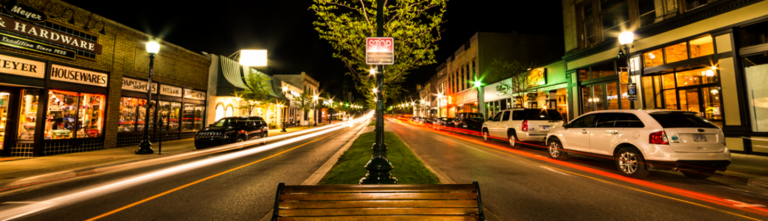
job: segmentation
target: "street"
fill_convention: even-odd
[[[481,138],[434,130],[430,126],[424,127],[410,124],[406,121],[388,121],[386,130],[395,132],[404,142],[432,168],[441,172],[457,183],[470,183],[476,179],[482,187],[484,206],[501,220],[712,220],[756,220],[765,219],[767,214],[764,206],[768,201],[768,197],[764,192],[737,184],[724,178],[711,178],[707,180],[693,180],[675,172],[654,172],[643,181],[619,176],[612,161],[582,157],[571,157],[566,162],[548,159],[545,150],[533,147],[516,149],[511,149],[506,142],[483,142]]]
[[[0,216],[3,220],[16,217],[20,220],[153,220],[257,220],[265,216],[273,206],[276,187],[281,182],[296,185],[300,184],[324,163],[368,123],[364,122],[350,126],[338,123],[320,131],[293,138],[272,140],[266,145],[257,145],[240,150],[234,150],[170,163],[90,176],[24,188],[0,194]],[[201,167],[196,166],[219,158],[223,159]],[[130,182],[136,179],[147,181]],[[33,208],[22,208],[29,205]]]

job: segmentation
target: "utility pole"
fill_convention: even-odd
[[[376,82],[376,87],[378,91],[375,95],[377,99],[376,104],[375,142],[372,147],[373,153],[371,160],[367,163],[366,168],[368,172],[365,177],[360,180],[360,184],[397,184],[397,179],[391,176],[390,172],[393,168],[387,158],[387,148],[384,143],[383,112],[383,98],[382,94],[384,90],[383,85],[384,72],[383,65],[377,65],[377,69],[375,74]],[[384,37],[384,20],[383,16],[384,12],[384,0],[378,0],[376,5],[377,9],[376,19],[377,25],[377,37]]]

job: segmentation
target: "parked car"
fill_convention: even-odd
[[[527,109],[520,108],[501,111],[484,123],[482,129],[483,140],[487,141],[493,137],[499,137],[506,138],[512,147],[520,146],[520,142],[545,142],[547,133],[553,128],[562,126],[563,122],[562,115],[557,111],[553,109]]]
[[[422,118],[420,117],[411,117],[410,120],[411,123],[420,124],[421,124]]]
[[[479,131],[481,131],[482,125],[485,119],[482,113],[458,113],[454,119],[454,127]]]
[[[565,159],[568,155],[564,150],[571,152],[582,152],[607,156],[612,158],[621,174],[633,177],[642,177],[648,174],[650,169],[665,169],[678,170],[688,177],[695,178],[707,178],[717,170],[725,170],[731,162],[731,155],[725,144],[725,138],[722,130],[717,126],[702,118],[695,112],[660,110],[613,110],[590,112],[558,128],[551,130],[547,137],[550,158]]]
[[[433,123],[433,129],[439,129],[447,127],[453,127],[453,119],[455,118],[441,117],[437,117]]]
[[[206,128],[197,132],[195,136],[195,147],[198,149],[227,144],[268,137],[268,127],[266,122],[260,117],[225,117],[210,125]]]

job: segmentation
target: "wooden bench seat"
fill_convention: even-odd
[[[329,185],[287,186],[282,183],[278,184],[274,211],[272,221],[279,221],[351,220],[463,220],[484,220],[479,184],[475,181],[471,184],[399,185]]]

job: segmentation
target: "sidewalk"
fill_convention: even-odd
[[[162,143],[162,155],[157,155],[159,143],[156,142],[152,144],[156,154],[138,155],[133,152],[139,147],[136,146],[115,148],[93,151],[32,158],[8,158],[0,159],[0,191],[16,188],[34,183],[46,182],[90,173],[82,171],[86,168],[95,168],[103,166],[132,162],[164,157],[186,152],[195,151],[194,138],[171,141],[166,141]],[[56,178],[47,178],[44,180],[36,180],[32,179],[28,184],[26,179],[24,184],[17,185],[18,181],[37,176],[49,174]],[[286,128],[287,133],[299,131],[307,129],[307,127],[302,126],[298,127]],[[273,129],[269,131],[269,136],[273,136],[284,134],[280,129]],[[325,123],[317,126],[325,126]],[[61,174],[61,176],[53,175],[55,174]]]

